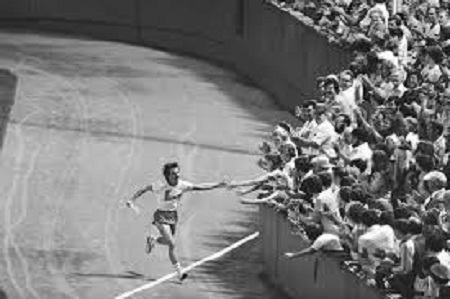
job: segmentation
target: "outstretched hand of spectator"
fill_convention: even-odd
[[[284,254],[283,257],[287,259],[292,259],[294,257],[294,253],[288,252]]]

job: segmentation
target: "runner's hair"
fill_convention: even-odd
[[[168,176],[171,170],[175,168],[179,168],[179,166],[178,162],[170,162],[165,164],[164,163],[163,170],[163,174],[166,178]]]

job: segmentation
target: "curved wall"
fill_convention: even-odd
[[[326,38],[317,34],[312,28],[307,27],[288,13],[263,0],[80,0],[16,0],[0,2],[0,28],[26,28],[86,35],[101,39],[121,41],[136,44],[154,46],[198,56],[219,62],[249,77],[260,86],[274,95],[280,104],[289,109],[315,95],[315,78],[342,69],[349,61],[349,55],[345,50],[329,45]]]

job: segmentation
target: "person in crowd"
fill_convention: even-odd
[[[261,192],[256,200],[243,198],[244,203],[269,204],[304,228],[313,244],[297,253],[287,253],[284,257],[293,258],[320,251],[348,249],[353,260],[369,267],[366,275],[387,268],[385,283],[406,298],[450,298],[447,287],[450,270],[450,259],[446,249],[450,239],[448,215],[450,210],[450,148],[446,145],[450,136],[447,132],[450,110],[450,36],[449,1],[429,0],[398,1],[397,6],[386,0],[319,0],[314,3],[294,8],[306,18],[310,18],[310,25],[327,36],[330,43],[336,43],[353,52],[353,61],[335,74],[322,74],[317,79],[317,100],[300,99],[295,112],[299,124],[277,123],[272,140],[260,148],[262,168],[268,173],[254,180],[230,183],[230,188],[249,186],[251,189],[240,192],[241,196],[254,191]]]

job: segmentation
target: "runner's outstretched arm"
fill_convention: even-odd
[[[225,187],[227,184],[224,180],[223,182],[215,183],[209,183],[195,184],[192,188],[191,190],[194,191],[207,191],[219,188]]]
[[[145,193],[149,191],[153,191],[153,189],[152,185],[149,185],[137,191],[127,202],[127,206],[129,206],[133,204],[137,199]]]

